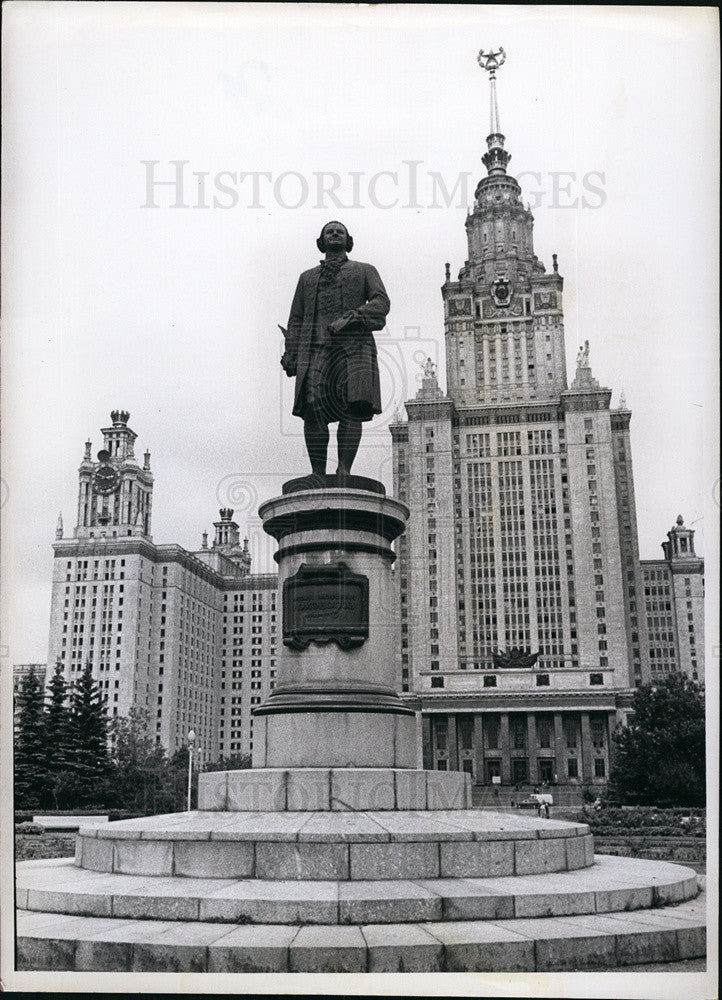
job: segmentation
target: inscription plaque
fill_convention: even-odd
[[[286,579],[283,586],[283,643],[292,649],[306,649],[311,642],[323,644],[334,641],[343,651],[362,645],[369,636],[369,582],[366,576],[352,572],[344,562],[331,565],[316,565],[302,564],[295,575]]]

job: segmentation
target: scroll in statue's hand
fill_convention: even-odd
[[[287,376],[292,377],[296,375],[297,364],[297,360],[296,356],[287,354],[289,352],[284,352],[280,363]]]
[[[297,358],[295,354],[286,350],[282,356],[280,363],[288,377],[292,377],[296,375],[297,363]],[[288,335],[287,329],[278,324],[279,328],[284,336],[284,340],[286,340]]]

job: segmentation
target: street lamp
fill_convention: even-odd
[[[195,739],[195,733],[192,729],[188,734],[188,746],[189,750],[188,771],[187,809],[190,813],[191,809],[191,794],[192,772],[192,758]]]

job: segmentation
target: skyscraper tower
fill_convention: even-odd
[[[695,551],[694,539],[695,531],[685,526],[683,516],[679,515],[662,545],[664,558],[660,560],[643,560],[641,564],[644,579],[645,607],[650,649],[650,672],[652,681],[659,681],[665,673],[676,671],[684,672],[694,680],[703,682],[705,677],[704,628],[704,561]]]
[[[487,152],[481,157],[488,173],[476,186],[473,209],[466,219],[468,257],[454,282],[447,278],[441,290],[444,304],[448,393],[459,410],[484,404],[555,399],[567,388],[562,303],[563,281],[554,255],[553,271],[548,274],[534,252],[532,212],[522,202],[520,185],[506,170],[511,156],[505,149],[505,137],[500,131],[495,75],[505,56],[502,48],[499,53],[479,57],[480,64],[489,71],[491,79],[491,131],[486,140]]]
[[[112,718],[140,712],[155,739],[171,754],[186,743],[189,731],[195,732],[196,747],[205,762],[221,754],[249,752],[254,748],[251,710],[274,685],[276,638],[276,575],[250,573],[251,553],[230,508],[222,508],[210,549],[205,535],[201,549],[193,553],[176,544],[156,545],[150,537],[153,481],[148,451],[141,467],[134,458],[135,432],[128,427],[129,412],[117,409],[111,413],[112,426],[102,429],[103,445],[94,461],[89,440],[79,469],[78,512],[76,530],[66,538],[61,514],[56,525],[48,655],[46,677],[50,679],[56,661],[62,664],[67,682],[74,683],[88,663]]]
[[[491,123],[482,160],[487,172],[476,188],[473,208],[466,220],[468,255],[454,282],[447,264],[443,293],[448,392],[441,391],[432,365],[427,365],[419,393],[406,403],[408,421],[392,424],[396,494],[410,506],[411,517],[398,562],[402,622],[401,687],[421,698],[427,766],[462,766],[473,771],[477,783],[549,780],[580,782],[605,780],[609,740],[621,694],[648,673],[640,571],[629,436],[630,411],[610,411],[611,390],[601,386],[591,372],[588,341],[579,349],[575,378],[567,382],[562,296],[563,284],[555,255],[550,273],[534,252],[532,212],[523,204],[519,183],[506,172],[510,159],[500,127],[495,75],[507,56],[502,49],[478,57],[491,82]]]

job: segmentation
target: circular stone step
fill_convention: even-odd
[[[594,867],[580,871],[489,879],[444,879],[340,882],[320,881],[279,882],[275,881],[115,875],[78,869],[71,860],[20,863],[17,873],[17,900],[21,909],[89,916],[163,920],[268,924],[347,924],[510,919],[629,911],[680,902],[698,895],[697,880],[694,871],[677,865],[634,859],[596,856]]]
[[[703,896],[668,908],[576,916],[445,922],[375,923],[346,926],[275,924],[240,926],[231,923],[187,922],[106,918],[23,911],[17,914],[17,966],[19,970],[214,972],[454,972],[539,972],[607,969],[652,962],[673,962],[705,955],[705,901]]]
[[[253,811],[442,810],[472,808],[471,777],[463,772],[392,768],[307,768],[260,768],[202,773],[199,777],[198,805],[201,810],[224,811]]]
[[[586,824],[460,809],[442,811],[203,812],[179,813],[80,828],[76,842],[76,864],[85,869],[119,874],[205,878],[252,878],[264,880],[395,880],[413,872],[416,878],[500,877],[567,871],[587,867],[593,863],[593,839]]]

